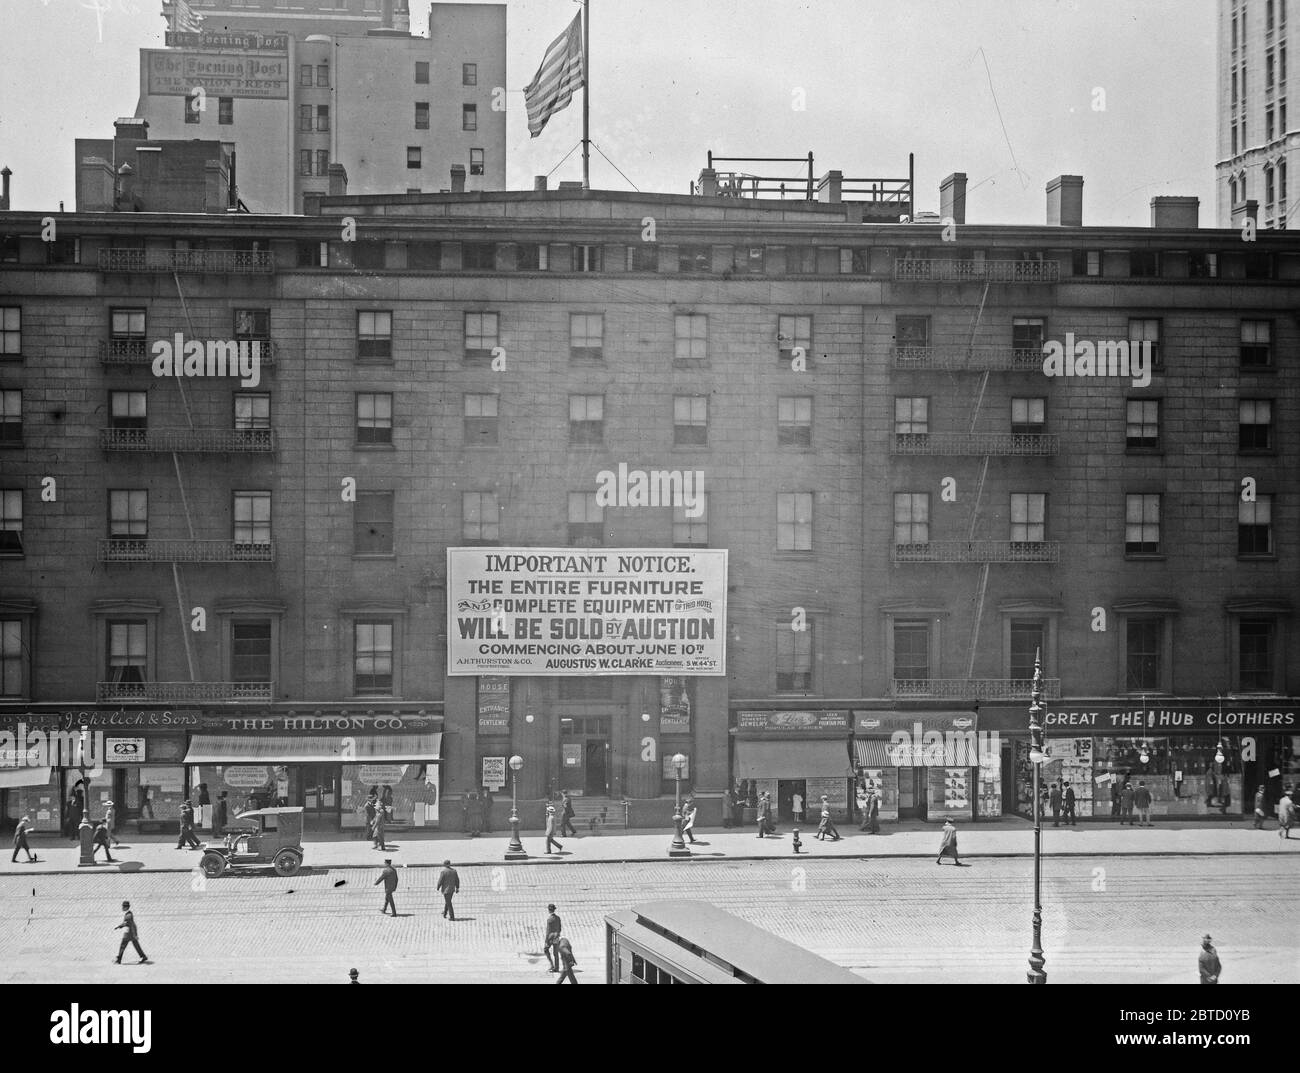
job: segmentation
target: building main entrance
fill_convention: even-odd
[[[305,830],[338,830],[340,825],[340,791],[341,769],[339,764],[305,764],[299,769]]]
[[[609,716],[594,717],[562,717],[560,721],[561,751],[561,789],[592,796],[608,796],[609,790],[611,734]]]

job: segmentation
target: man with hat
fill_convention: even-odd
[[[114,863],[115,859],[111,855],[110,848],[109,833],[106,821],[101,819],[95,826],[92,837],[92,861],[100,848],[104,849],[107,862]]]
[[[1198,964],[1201,984],[1218,984],[1221,971],[1221,963],[1209,934],[1204,934],[1202,941],[1202,949],[1199,955]]]
[[[450,860],[444,860],[444,865],[437,878],[435,889],[444,896],[444,904],[443,917],[455,921],[453,898],[459,889],[459,879],[457,871],[452,867]]]
[[[393,895],[398,885],[398,877],[391,859],[385,859],[385,865],[379,878],[375,882],[374,886],[383,883],[385,891],[385,901],[380,913],[386,913],[391,906],[393,917],[398,916]]]
[[[548,804],[546,810],[546,824],[545,828],[546,838],[546,853],[556,852],[551,849],[553,843],[557,851],[563,852],[563,847],[556,837],[558,830],[556,809],[553,804]]]
[[[122,901],[122,907],[124,914],[124,919],[114,930],[126,930],[121,940],[118,954],[115,963],[120,965],[122,956],[128,945],[133,945],[139,956],[141,965],[149,961],[138,941],[138,933],[129,901]]]
[[[37,859],[30,849],[27,834],[31,826],[31,822],[28,814],[24,813],[19,819],[14,834],[13,840],[14,850],[10,862],[16,862],[19,850],[25,851],[28,862],[33,862]]]
[[[116,815],[115,804],[111,799],[105,802],[104,824],[107,830],[112,845],[116,847],[121,845],[120,841],[117,839],[115,830],[116,826]]]

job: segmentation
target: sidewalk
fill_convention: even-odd
[[[305,836],[305,868],[372,868],[381,865],[385,856],[406,867],[436,867],[449,858],[456,865],[552,864],[667,860],[672,830],[611,834],[590,834],[562,839],[563,853],[544,855],[545,837],[536,832],[520,832],[528,861],[505,862],[509,832],[469,838],[463,834],[425,831],[392,832],[387,853],[373,849],[368,841],[335,833]],[[1146,829],[1095,824],[1056,829],[1047,824],[1043,832],[1043,853],[1048,856],[1210,856],[1300,853],[1300,838],[1279,839],[1275,823],[1260,832],[1244,821],[1207,825],[1170,821]],[[803,848],[797,859],[836,858],[935,858],[941,833],[938,824],[906,822],[882,825],[880,834],[871,836],[845,825],[841,842],[816,841],[814,828],[799,828]],[[784,824],[777,835],[759,840],[753,827],[740,831],[718,828],[696,829],[697,843],[690,847],[693,861],[792,859],[791,828]],[[114,851],[115,863],[105,862],[101,854],[94,871],[184,872],[197,868],[200,852],[176,849],[174,836],[130,836]],[[1033,857],[1033,834],[1030,822],[1010,817],[994,822],[959,825],[959,849],[963,858]],[[31,839],[38,863],[0,859],[0,875],[88,873],[92,868],[78,868],[79,850],[69,842],[47,835]]]

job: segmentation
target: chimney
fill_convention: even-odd
[[[843,176],[841,170],[830,170],[818,180],[816,193],[818,202],[839,204],[841,200]]]
[[[1082,227],[1082,193],[1084,181],[1082,176],[1072,175],[1061,175],[1049,181],[1046,188],[1047,198],[1047,225]]]
[[[1248,219],[1257,225],[1258,219],[1258,199],[1249,199],[1235,203],[1232,207],[1231,226],[1235,229],[1240,229]]]
[[[1197,229],[1199,225],[1199,198],[1188,196],[1156,196],[1150,200],[1151,218],[1151,227],[1173,229]]]
[[[335,197],[341,197],[347,195],[348,177],[345,167],[340,163],[329,163],[327,168],[328,188],[328,196]]]
[[[123,117],[114,121],[115,139],[123,141],[143,141],[148,139],[148,120],[140,117]]]
[[[209,213],[225,213],[229,206],[229,181],[221,159],[210,159],[204,163],[204,200],[203,211]]]
[[[547,189],[547,176],[543,175],[537,175],[534,180],[534,191],[541,192],[545,192]]]
[[[461,164],[451,165],[450,173],[451,177],[451,193],[457,193],[465,192],[466,168]]]
[[[706,168],[701,170],[697,187],[699,196],[711,197],[718,196],[718,182],[716,169]]]
[[[942,181],[940,187],[940,218],[950,218],[957,224],[965,224],[967,173],[952,173]]]
[[[0,172],[0,181],[2,181],[2,190],[0,190],[0,210],[8,211],[10,207],[10,178],[13,172],[6,166]]]

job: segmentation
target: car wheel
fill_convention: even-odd
[[[274,868],[278,875],[285,876],[292,876],[297,873],[301,864],[301,857],[292,851],[287,849],[279,852],[274,859]]]
[[[219,854],[212,851],[204,854],[200,866],[204,875],[209,878],[215,878],[221,875],[226,866],[226,859]]]

